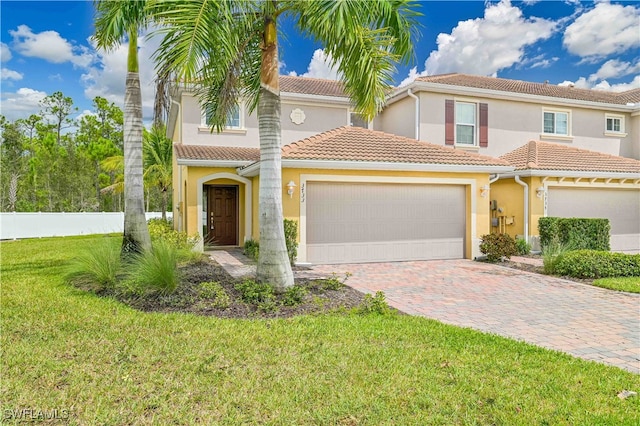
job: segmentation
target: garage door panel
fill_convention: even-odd
[[[612,251],[640,252],[640,191],[632,189],[596,188],[559,188],[551,187],[548,192],[547,205],[547,215],[553,217],[608,218],[611,226],[611,236],[610,245]]]
[[[307,244],[307,255],[310,262],[321,264],[354,263],[393,261],[427,260],[464,258],[464,238],[453,239],[404,241],[390,242],[376,242],[341,244]]]
[[[307,186],[306,226],[307,258],[312,263],[333,263],[454,258],[464,258],[464,246],[466,207],[466,192],[464,186],[446,185],[376,184],[329,182],[309,182]]]

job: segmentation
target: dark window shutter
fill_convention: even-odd
[[[479,116],[480,114],[479,121],[480,128],[479,139],[479,147],[488,147],[488,104],[484,103],[479,103]]]
[[[445,145],[454,145],[455,140],[454,139],[454,107],[455,105],[453,100],[445,100]]]

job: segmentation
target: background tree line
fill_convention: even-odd
[[[71,98],[58,91],[40,101],[40,112],[23,119],[11,121],[0,115],[0,185],[0,210],[26,212],[69,212],[124,211],[123,182],[124,163],[123,158],[123,110],[101,97],[94,98],[92,114],[86,114],[77,119],[71,118],[78,111]],[[144,131],[143,142],[144,163],[145,207],[147,211],[165,211],[171,208],[171,192],[172,142],[166,137],[164,126],[158,125]]]

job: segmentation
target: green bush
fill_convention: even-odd
[[[285,242],[289,259],[291,266],[293,266],[297,257],[297,250],[298,246],[297,239],[298,236],[297,221],[294,220],[284,219],[284,226]]]
[[[157,218],[148,220],[148,226],[150,235],[152,242],[161,241],[173,245],[177,250],[192,251],[194,247],[195,247],[199,240],[199,236],[188,236],[188,234],[184,232],[180,232],[172,228],[172,222]]]
[[[573,246],[576,250],[583,249],[606,251],[610,250],[610,225],[608,219],[543,217],[539,219],[538,226],[540,238],[540,242],[543,249],[547,246],[554,243],[559,243]]]
[[[198,293],[201,298],[209,299],[212,300],[211,305],[217,308],[225,309],[229,307],[231,303],[230,297],[220,283],[216,281],[212,281],[210,282],[204,282],[200,284]]]
[[[586,250],[577,250],[565,254],[559,259],[555,267],[555,273],[559,275],[564,275],[579,278],[598,278],[613,277],[640,276],[640,254],[634,254],[614,253],[606,251]]]
[[[259,243],[252,239],[250,239],[244,242],[243,250],[244,254],[250,258],[251,258],[256,261],[258,260],[259,252]]]
[[[267,283],[260,283],[251,279],[247,279],[242,282],[235,285],[235,289],[241,293],[242,300],[248,303],[252,304],[267,303],[275,300],[275,292],[273,286]]]
[[[97,292],[113,288],[118,283],[118,276],[121,270],[121,255],[119,245],[114,244],[115,239],[108,238],[102,241],[72,260],[71,264],[65,276],[67,282],[85,289]]]
[[[297,285],[293,285],[295,286],[290,287],[283,293],[282,298],[282,304],[286,306],[294,306],[299,304],[303,301],[306,294],[307,294],[307,290],[303,287]]]
[[[384,293],[381,291],[377,291],[374,296],[369,295],[371,294],[366,294],[362,302],[356,311],[361,314],[370,314],[389,315],[394,312],[388,305]]]
[[[480,251],[487,256],[488,261],[492,262],[496,262],[505,258],[509,259],[513,255],[517,253],[516,241],[508,234],[488,234],[481,237]]]
[[[522,255],[526,255],[530,254],[531,250],[531,244],[526,241],[525,239],[517,238],[516,240],[516,244],[517,254]]]
[[[298,235],[297,226],[297,221],[294,220],[284,219],[284,226],[285,242],[289,259],[291,266],[294,266],[297,255],[297,250],[298,246],[297,239]],[[259,242],[252,239],[250,239],[244,242],[243,250],[245,255],[257,261],[259,256]]]
[[[170,243],[161,240],[154,243],[152,249],[136,257],[133,263],[129,279],[136,286],[146,290],[156,291],[162,294],[172,294],[176,289],[180,280],[179,272],[177,267],[178,259],[178,249]]]
[[[562,257],[573,249],[571,245],[553,241],[543,248],[543,269],[545,274],[555,274],[557,264]]]

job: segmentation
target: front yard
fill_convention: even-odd
[[[5,242],[1,243],[2,410],[5,424],[28,413],[57,414],[60,423],[79,424],[432,424],[586,424],[636,425],[640,420],[640,397],[617,398],[621,390],[640,390],[640,376],[615,368],[582,360],[520,342],[405,315],[320,314],[280,319],[224,319],[180,313],[149,313],[137,311],[111,299],[98,297],[65,284],[63,277],[69,261],[79,253],[92,248],[102,236]]]

